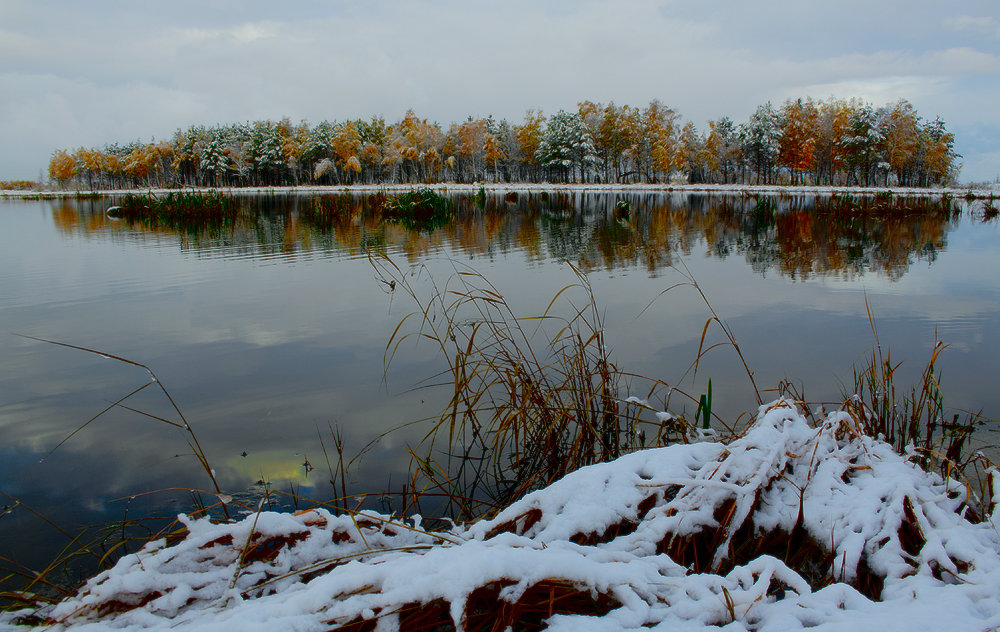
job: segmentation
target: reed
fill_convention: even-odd
[[[386,221],[399,223],[408,229],[427,232],[445,225],[451,220],[453,213],[451,200],[429,188],[422,188],[386,197],[381,209],[382,216]]]
[[[64,528],[23,502],[0,489],[0,494],[14,502],[15,506],[31,513],[41,522],[58,531],[64,539],[64,544],[43,567],[29,567],[13,559],[0,556],[0,585],[5,586],[0,592],[0,610],[18,611],[27,608],[37,610],[74,594],[90,575],[113,566],[122,555],[136,551],[149,542],[161,538],[166,538],[168,542],[175,541],[183,534],[175,515],[129,517],[129,499],[123,499],[125,506],[121,519],[106,523]],[[20,622],[29,626],[45,622],[29,616]],[[158,490],[164,492],[177,490]]]
[[[518,316],[496,287],[474,270],[459,267],[443,288],[433,284],[429,297],[421,294],[410,279],[390,258],[371,254],[372,264],[390,291],[404,293],[418,308],[401,320],[386,345],[385,358],[387,368],[401,345],[410,338],[428,341],[438,350],[447,368],[432,380],[444,384],[451,396],[440,416],[432,421],[419,447],[413,451],[409,494],[414,507],[427,492],[444,495],[456,516],[465,520],[480,517],[582,466],[612,460],[632,450],[684,440],[694,430],[683,418],[660,414],[644,401],[623,396],[626,379],[631,389],[646,378],[623,372],[608,354],[598,301],[585,275],[570,264],[576,281],[560,289],[540,315]],[[664,382],[647,379],[651,394],[672,388]],[[654,440],[647,444],[646,429]]]
[[[46,454],[43,460],[52,454],[79,432],[114,408],[120,407],[178,429],[187,435],[187,442],[198,462],[209,478],[217,494],[221,496],[222,492],[208,459],[192,427],[174,399],[161,381],[149,366],[115,355],[95,349],[37,337],[16,334],[24,338],[71,349],[78,350],[139,368],[146,372],[148,379],[144,384],[113,402],[75,429]],[[124,403],[135,395],[149,387],[154,385],[159,389],[177,415],[177,420],[166,419],[128,406]]]
[[[170,192],[165,195],[127,193],[117,205],[107,209],[108,216],[117,219],[140,220],[159,225],[178,226],[191,221],[212,222],[232,222],[241,207],[239,198],[214,191],[206,192]]]
[[[733,349],[739,359],[752,388],[758,405],[764,403],[754,376],[747,362],[742,349],[732,328],[717,312],[709,298],[693,274],[684,263],[680,262],[679,266],[673,266],[674,270],[683,280],[669,286],[665,289],[644,308],[643,312],[649,309],[660,298],[680,288],[688,287],[695,291],[710,315],[703,325],[696,356],[689,369],[696,375],[702,358],[714,349],[727,346]],[[698,414],[703,414],[703,428],[708,430],[711,413],[711,381],[708,382],[709,391],[698,400]],[[726,340],[706,345],[709,330],[713,325],[721,331]],[[724,428],[731,433],[733,428],[723,423]],[[723,421],[715,416],[718,421]]]
[[[993,478],[989,474],[998,466],[979,450],[970,450],[970,442],[977,430],[996,420],[986,417],[982,411],[958,410],[946,407],[941,383],[940,358],[949,345],[936,340],[916,382],[908,385],[899,383],[898,375],[902,362],[893,359],[891,348],[881,342],[873,315],[866,299],[866,306],[874,344],[861,366],[854,371],[853,393],[846,396],[842,406],[858,423],[861,432],[890,443],[899,454],[910,455],[910,460],[927,470],[937,470],[944,478],[962,481],[969,493],[965,507],[967,519],[976,522],[986,519],[994,510]]]
[[[854,371],[854,393],[845,398],[844,406],[859,423],[862,430],[870,436],[880,438],[891,444],[898,453],[905,454],[911,450],[916,452],[914,459],[925,469],[938,468],[943,474],[962,477],[978,457],[967,454],[966,446],[974,431],[989,421],[981,412],[947,412],[940,382],[939,359],[948,346],[937,339],[917,382],[909,386],[899,386],[897,376],[901,363],[893,359],[891,348],[881,343],[873,315],[866,299],[867,314],[875,343],[862,367]],[[945,418],[949,413],[952,417],[950,421]]]

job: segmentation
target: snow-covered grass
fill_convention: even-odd
[[[228,525],[183,517],[187,532],[173,545],[157,539],[88,582],[77,595],[42,613],[52,630],[158,629],[321,630],[537,629],[562,630],[795,630],[991,630],[1000,625],[1000,492],[992,497],[987,516],[970,511],[967,487],[923,470],[887,444],[866,435],[848,412],[836,411],[813,423],[794,401],[779,400],[760,407],[756,420],[742,436],[729,442],[699,442],[638,451],[611,462],[584,467],[510,505],[492,519],[435,533],[422,530],[419,516],[403,521],[370,512],[336,516],[318,508],[292,515],[260,511]],[[13,614],[6,614],[0,629],[12,629]],[[992,489],[1000,490],[1000,475],[991,471]]]

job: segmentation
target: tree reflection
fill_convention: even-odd
[[[777,273],[790,278],[837,277],[849,279],[869,271],[898,280],[915,260],[933,263],[962,214],[963,202],[944,196],[935,197],[776,195],[772,196],[640,193],[617,194],[557,191],[485,196],[454,195],[455,220],[432,230],[414,230],[386,221],[381,212],[385,194],[350,194],[311,196],[279,195],[241,197],[238,210],[225,220],[182,218],[111,219],[105,212],[115,199],[56,201],[51,212],[56,228],[67,234],[161,243],[173,237],[181,248],[205,257],[298,257],[318,255],[360,257],[372,250],[389,250],[416,262],[432,255],[460,253],[475,258],[519,251],[536,262],[547,258],[572,261],[585,270],[643,268],[653,274],[698,250],[719,260],[741,255],[757,274]],[[624,199],[631,210],[627,215],[615,214],[615,203]]]

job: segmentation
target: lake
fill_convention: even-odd
[[[901,386],[915,382],[938,339],[949,345],[938,365],[947,409],[1000,412],[1000,223],[983,219],[982,203],[933,195],[925,198],[695,193],[523,191],[512,194],[456,195],[457,217],[443,226],[422,230],[374,222],[364,213],[369,195],[241,195],[242,210],[233,222],[131,222],[109,218],[105,212],[117,199],[0,200],[0,491],[0,556],[31,566],[45,563],[83,525],[187,511],[199,500],[184,488],[208,489],[211,483],[191,454],[184,431],[118,406],[86,425],[87,421],[147,381],[146,373],[133,365],[15,335],[31,336],[94,349],[150,366],[190,422],[225,493],[249,502],[274,489],[321,500],[333,496],[327,457],[336,465],[332,432],[340,432],[349,457],[383,433],[413,420],[437,417],[448,393],[422,387],[446,366],[430,344],[406,340],[387,368],[385,350],[401,319],[417,308],[403,292],[378,277],[368,253],[383,253],[405,272],[421,296],[456,279],[458,271],[475,271],[493,284],[519,316],[539,316],[561,289],[578,281],[573,268],[586,274],[602,316],[606,345],[616,363],[630,373],[657,378],[697,396],[712,379],[715,412],[729,421],[756,410],[756,398],[740,360],[729,346],[714,348],[692,371],[710,309],[691,286],[673,286],[692,276],[735,336],[766,402],[783,380],[792,383],[811,402],[841,403],[874,343],[870,312],[883,348],[891,347]],[[380,492],[402,487],[412,448],[426,432],[426,422],[390,432],[370,447],[348,472],[351,490],[373,492],[368,504],[378,508]],[[131,408],[177,421],[169,403],[157,389],[147,388],[126,402]],[[976,435],[976,447],[997,459],[995,422]],[[586,298],[579,288],[564,292],[554,309],[566,313]],[[671,411],[693,417],[696,407],[676,398]],[[709,326],[705,346],[724,340],[718,326]],[[619,200],[629,201],[629,212],[615,211]]]

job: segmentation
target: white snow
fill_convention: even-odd
[[[862,435],[846,412],[831,412],[818,426],[810,424],[792,401],[781,400],[761,407],[756,421],[742,436],[728,443],[704,442],[639,451],[610,463],[585,467],[511,505],[493,519],[439,533],[422,531],[419,516],[408,522],[369,512],[337,516],[320,509],[293,514],[262,512],[229,525],[182,517],[188,533],[178,544],[155,541],[90,581],[76,596],[47,611],[53,630],[325,630],[359,620],[378,618],[378,630],[399,629],[401,607],[441,601],[460,630],[468,597],[482,587],[495,586],[494,597],[514,603],[538,583],[553,580],[614,601],[604,616],[554,613],[545,619],[549,630],[852,630],[997,630],[1000,624],[1000,508],[978,524],[962,516],[967,490],[957,482],[923,471],[880,441]],[[830,555],[796,561],[795,548],[809,541],[825,546]],[[746,542],[769,540],[780,544],[747,554]],[[1000,500],[1000,474],[994,471],[994,500]],[[15,630],[6,614],[0,630]]]

